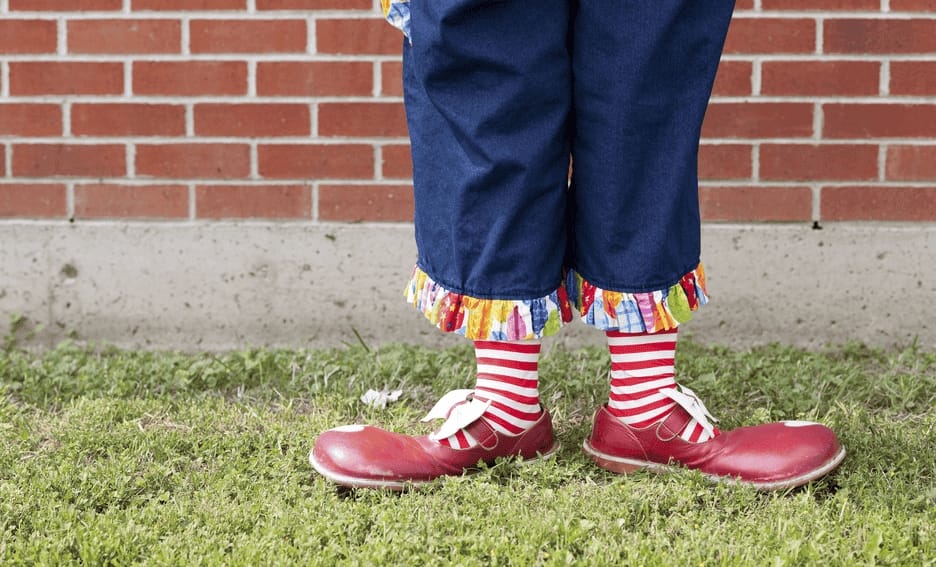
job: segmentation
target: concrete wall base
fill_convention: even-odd
[[[411,225],[359,224],[324,225],[242,222],[202,223],[76,223],[13,221],[0,223],[0,336],[15,315],[24,318],[15,330],[27,346],[46,348],[68,338],[129,348],[215,351],[252,346],[326,347],[357,343],[358,336],[371,346],[391,342],[452,345],[464,339],[438,333],[401,299],[415,256]],[[855,340],[878,346],[903,345],[915,340],[924,348],[936,349],[936,225],[838,224],[815,230],[805,225],[706,225],[703,230],[703,252],[712,300],[685,328],[697,341],[739,347],[778,342],[813,348]],[[603,335],[575,323],[551,342],[571,346],[602,343]]]

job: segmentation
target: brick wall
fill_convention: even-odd
[[[410,168],[400,85],[399,34],[380,20],[376,0],[0,0],[0,218],[158,219],[283,218],[316,221],[399,221],[411,218]],[[936,220],[936,0],[739,0],[705,127],[700,159],[703,216],[712,221]]]

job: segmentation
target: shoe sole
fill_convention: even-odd
[[[792,488],[806,484],[827,474],[833,470],[842,462],[846,453],[843,447],[828,461],[818,468],[792,478],[775,481],[752,481],[739,478],[701,473],[709,480],[722,483],[752,486],[758,490],[767,491],[774,491]],[[655,473],[663,473],[686,470],[682,467],[641,460],[629,459],[606,454],[592,447],[586,439],[583,443],[583,452],[601,468],[620,474],[628,474],[638,470],[648,470]]]
[[[397,491],[402,491],[408,489],[417,489],[433,482],[438,479],[420,480],[408,480],[398,481],[386,479],[372,479],[355,477],[332,471],[325,467],[314,458],[314,453],[310,451],[309,460],[312,467],[321,475],[333,483],[350,488],[376,488]],[[557,441],[546,453],[537,453],[536,457],[518,460],[521,465],[535,464],[551,458],[558,452],[560,445]],[[465,469],[464,474],[471,474],[473,469]]]

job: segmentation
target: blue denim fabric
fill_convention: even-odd
[[[700,253],[698,194],[696,165],[700,130],[732,10],[734,0],[412,0],[411,44],[404,42],[405,101],[413,154],[418,266],[437,282],[451,291],[483,299],[531,299],[545,296],[558,288],[565,268],[577,271],[589,282],[604,289],[632,293],[666,289],[698,265]],[[572,187],[566,183],[570,155],[574,160]]]

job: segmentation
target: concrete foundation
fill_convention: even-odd
[[[371,346],[394,341],[447,346],[464,340],[437,332],[403,301],[402,290],[415,257],[411,225],[312,225],[300,223],[75,223],[8,221],[0,224],[0,335],[15,334],[26,346],[50,347],[67,338],[144,349],[221,350],[251,346],[327,347],[364,341]],[[740,347],[775,341],[812,348],[855,340],[882,346],[907,344],[916,339],[923,348],[936,349],[936,225],[839,224],[815,230],[806,225],[706,225],[703,230],[703,252],[712,300],[685,329],[699,341]],[[603,336],[576,322],[550,341],[576,345],[602,342]]]

